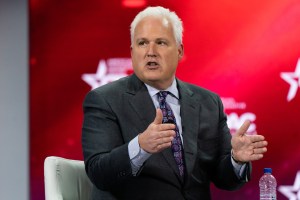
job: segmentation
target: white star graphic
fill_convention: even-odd
[[[299,86],[300,88],[300,59],[299,57],[296,67],[295,72],[283,72],[280,74],[281,78],[285,80],[286,82],[290,84],[290,87],[287,98],[287,101],[291,101],[295,96],[297,92],[298,88]]]
[[[100,60],[98,65],[97,72],[94,74],[83,74],[81,78],[84,81],[92,87],[92,89],[94,89],[98,87],[121,78],[127,75],[128,74],[122,73],[118,73],[114,74],[110,73],[108,75],[107,70],[107,65],[105,61],[106,60]]]
[[[298,171],[296,176],[295,181],[293,186],[289,186],[283,185],[278,188],[278,192],[279,191],[290,200],[300,200],[300,171]]]

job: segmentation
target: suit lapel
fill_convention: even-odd
[[[155,108],[153,104],[153,102],[144,83],[139,80],[134,73],[129,79],[126,92],[131,95],[129,99],[129,103],[138,116],[140,120],[140,122],[142,123],[137,123],[138,128],[143,131],[151,124],[155,117]],[[137,121],[138,122],[138,118]]]
[[[200,102],[196,99],[198,98],[191,98],[194,94],[190,89],[186,87],[185,83],[181,82],[182,81],[177,80],[179,93],[180,95],[180,100],[181,110],[180,108],[181,116],[182,128],[183,132],[182,134],[183,138],[184,150],[184,154],[185,158],[187,175],[188,175],[192,172],[197,152],[197,141],[200,118]]]

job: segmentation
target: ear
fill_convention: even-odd
[[[179,60],[181,60],[184,54],[184,47],[182,43],[178,48],[178,56]]]

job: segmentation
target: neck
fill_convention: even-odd
[[[158,90],[165,90],[171,86],[174,80],[174,77],[171,81],[160,83],[162,82],[150,81],[144,82],[147,84],[152,87],[157,89]]]

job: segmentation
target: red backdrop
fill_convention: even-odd
[[[268,151],[264,159],[253,163],[253,178],[242,190],[234,192],[221,191],[212,186],[214,199],[258,199],[258,181],[264,167],[272,167],[278,182],[278,199],[300,199],[300,128],[299,124],[300,106],[300,43],[300,0],[260,0],[242,1],[228,0],[200,1],[148,0],[88,1],[78,0],[74,1],[30,0],[30,191],[32,200],[44,199],[43,162],[46,156],[54,155],[74,159],[83,160],[81,144],[82,102],[85,95],[92,88],[131,73],[129,25],[136,14],[147,5],[161,5],[176,11],[184,23],[184,39],[185,55],[177,71],[177,76],[181,79],[209,89],[219,94],[222,98],[228,118],[228,124],[233,132],[246,118],[252,121],[250,135],[255,130],[266,137],[269,142]]]

